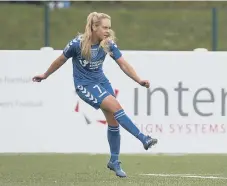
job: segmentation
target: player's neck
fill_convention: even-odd
[[[91,45],[95,45],[100,43],[100,41],[98,37],[94,36],[92,36],[91,41]]]

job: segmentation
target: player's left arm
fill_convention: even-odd
[[[150,86],[150,82],[147,80],[141,80],[141,79],[136,72],[132,66],[126,61],[122,55],[122,54],[116,45],[117,44],[112,43],[111,48],[112,55],[111,56],[117,63],[123,72],[132,79],[136,82],[140,84],[142,86],[146,86],[144,87],[149,88]]]

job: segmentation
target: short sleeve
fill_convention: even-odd
[[[75,54],[78,42],[76,39],[74,39],[70,41],[66,46],[63,51],[64,56],[69,59],[69,58],[73,57],[74,53]]]
[[[110,47],[111,57],[115,60],[119,59],[122,55],[122,54],[115,43],[112,41],[110,41]]]

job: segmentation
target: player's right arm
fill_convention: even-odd
[[[73,40],[69,42],[63,51],[63,52],[59,57],[55,59],[47,70],[44,74],[38,75],[32,78],[34,79],[31,79],[35,82],[41,82],[43,80],[47,78],[53,73],[61,67],[68,59],[72,57],[75,52],[76,48],[76,44],[75,46],[76,40]]]

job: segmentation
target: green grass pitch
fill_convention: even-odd
[[[127,178],[117,178],[114,173],[106,168],[106,164],[108,160],[108,155],[69,154],[0,154],[0,186],[152,186],[223,186],[227,186],[227,155],[184,155],[180,156],[160,155],[121,155],[122,166],[128,176]],[[152,176],[141,174],[155,174]],[[161,176],[156,174],[164,174]]]

